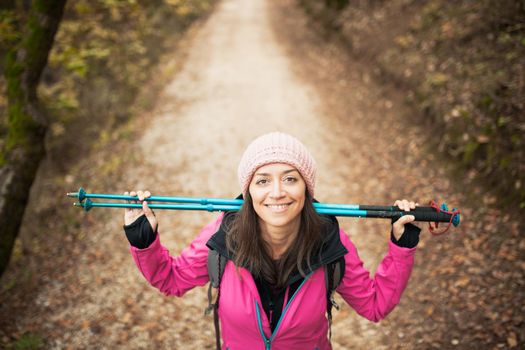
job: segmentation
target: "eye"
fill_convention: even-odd
[[[284,182],[291,183],[295,183],[297,180],[297,178],[292,176],[288,176],[284,178]]]
[[[258,185],[264,185],[268,183],[269,181],[267,179],[263,178],[256,180],[255,184]]]

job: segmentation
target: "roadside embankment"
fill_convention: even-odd
[[[475,183],[473,195],[486,205],[500,204],[520,211],[525,209],[525,111],[525,3],[517,1],[468,1],[450,2],[442,0],[421,2],[406,0],[345,2],[300,0],[314,22],[320,23],[322,30],[328,29],[327,34],[339,36],[354,57],[374,65],[377,78],[394,84],[406,93],[406,100],[417,110],[411,121],[428,126],[428,138],[444,157],[451,160],[451,169],[460,174],[463,183]],[[492,194],[482,196],[487,191]]]

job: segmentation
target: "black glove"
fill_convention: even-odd
[[[394,235],[392,230],[391,233],[391,241],[395,244],[400,247],[408,248],[412,248],[416,247],[419,241],[419,235],[422,230],[418,227],[410,223],[404,225],[405,230],[401,236],[397,241]],[[392,224],[397,220],[398,219],[393,219]]]
[[[143,249],[148,247],[155,241],[157,234],[156,230],[155,233],[145,215],[142,215],[129,225],[124,225],[123,227],[127,238],[131,245],[139,249]]]

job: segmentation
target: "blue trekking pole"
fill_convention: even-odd
[[[449,212],[445,203],[439,207],[435,202],[431,201],[429,206],[419,206],[409,212],[403,211],[396,206],[359,205],[353,204],[327,204],[314,202],[313,206],[319,214],[348,217],[397,219],[404,215],[413,215],[416,221],[425,222],[435,222],[437,228],[438,222],[446,222],[457,227],[460,222],[460,212],[455,208]],[[147,198],[148,206],[152,209],[185,210],[216,211],[239,211],[245,200],[239,199],[201,198],[161,196],[152,196]],[[73,204],[88,211],[94,207],[117,208],[142,208],[142,204],[128,202],[133,201],[139,201],[138,196],[121,195],[111,194],[88,193],[81,187],[78,192],[67,193],[68,197],[78,198],[79,202]],[[123,203],[107,202],[95,202],[90,199],[99,199],[127,201]],[[437,234],[431,229],[432,234]],[[177,203],[175,204],[164,204],[166,203]],[[439,234],[444,233],[448,228]]]

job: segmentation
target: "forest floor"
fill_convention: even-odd
[[[202,315],[207,302],[205,288],[194,289],[181,298],[164,297],[144,280],[132,261],[121,227],[124,214],[117,210],[93,210],[87,214],[75,209],[63,194],[82,185],[90,192],[120,193],[132,189],[147,189],[157,195],[234,197],[239,193],[235,169],[245,146],[256,136],[276,129],[290,133],[304,142],[318,162],[317,199],[322,202],[377,204],[388,204],[399,198],[446,201],[462,209],[462,224],[445,236],[433,237],[425,230],[421,237],[412,278],[399,306],[378,325],[359,317],[346,304],[334,316],[332,343],[335,349],[480,349],[521,348],[525,343],[525,242],[519,238],[521,222],[487,203],[477,203],[468,197],[460,179],[450,177],[441,161],[426,145],[433,133],[409,122],[410,110],[403,104],[403,91],[375,82],[369,64],[353,61],[336,41],[318,35],[293,0],[222,0],[208,18],[192,28],[164,65],[177,68],[151,111],[137,117],[93,146],[93,151],[72,163],[67,174],[57,173],[55,164],[60,158],[50,154],[40,169],[11,265],[2,278],[0,293],[0,347],[30,346],[57,349],[174,348],[213,349],[213,320]],[[364,264],[373,273],[387,249],[389,222],[383,220],[341,219],[341,224],[357,247]],[[214,215],[207,213],[158,211],[162,241],[172,254],[178,254]]]

